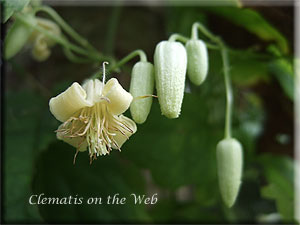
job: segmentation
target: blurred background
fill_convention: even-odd
[[[293,78],[294,18],[292,6],[210,6],[192,5],[188,6],[114,5],[80,6],[70,4],[52,6],[68,23],[104,55],[119,60],[135,49],[143,49],[152,63],[154,50],[157,43],[168,38],[174,32],[190,37],[192,23],[199,20],[210,30],[221,37],[230,49],[231,74],[235,98],[233,116],[233,135],[242,143],[244,150],[244,168],[243,181],[236,204],[230,210],[223,205],[218,186],[215,149],[217,144],[223,137],[225,110],[225,93],[220,54],[217,50],[209,50],[209,73],[205,82],[198,87],[187,81],[181,116],[177,119],[170,120],[161,115],[157,99],[154,99],[150,114],[146,122],[138,126],[138,130],[122,148],[122,152],[114,151],[108,156],[100,157],[90,165],[87,152],[79,153],[73,166],[74,148],[56,138],[55,131],[60,124],[49,112],[48,101],[71,85],[73,81],[81,82],[99,70],[99,64],[76,64],[68,61],[59,45],[54,47],[48,60],[39,63],[30,56],[30,45],[26,47],[13,58],[5,62],[4,85],[4,102],[3,201],[3,222],[11,223],[175,223],[293,223],[294,185],[293,180],[294,132],[293,97],[294,89]],[[30,205],[28,201],[31,195],[42,193],[47,197],[105,197],[118,193],[127,199],[126,205],[89,205],[85,203],[78,205]],[[125,89],[129,90],[131,68],[138,59],[134,58],[117,72],[108,75],[117,78]],[[157,192],[159,201],[154,205],[135,205],[130,193],[151,196]],[[46,14],[38,13],[42,17],[49,18]],[[7,28],[13,23],[8,21]],[[129,111],[125,114],[130,117]]]

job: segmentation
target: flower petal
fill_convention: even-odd
[[[111,102],[107,105],[111,113],[115,115],[119,115],[125,112],[129,107],[133,98],[131,94],[128,92],[121,86],[116,78],[111,78],[106,84],[104,87],[103,91],[103,95],[109,99],[110,101]]]
[[[88,145],[85,137],[80,136],[74,137],[64,137],[64,136],[61,131],[60,133],[58,130],[57,134],[57,138],[60,140],[62,140],[67,143],[71,145],[77,149],[77,150],[82,152],[87,150],[87,147]],[[62,125],[59,125],[61,126],[57,129],[60,129]]]
[[[90,107],[94,104],[86,100],[86,93],[84,89],[76,82],[74,82],[67,90],[55,97],[50,99],[49,104],[50,110],[57,120],[63,122],[67,120],[75,113],[79,110],[85,107]]]
[[[128,138],[137,131],[137,127],[135,122],[127,117],[120,115],[119,118],[120,118],[122,123],[126,125],[132,132],[127,131],[123,132],[127,135],[125,136],[119,132],[116,133],[116,136],[114,136],[114,139],[118,146],[117,146],[113,145],[113,148],[118,149],[119,146],[120,149],[122,145],[126,142],[127,138],[128,136]]]
[[[93,80],[88,80],[84,82],[82,86],[85,91],[86,91],[87,95],[87,100],[90,102],[95,103],[100,101],[101,99],[103,86],[102,82],[97,79]]]

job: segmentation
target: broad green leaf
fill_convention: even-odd
[[[294,166],[293,162],[290,158],[283,156],[277,156],[266,154],[259,158],[259,161],[263,167],[266,179],[267,179],[268,185],[262,188],[261,191],[262,196],[266,198],[275,200],[278,211],[281,215],[283,219],[283,221],[288,222],[292,222],[294,217],[293,215],[294,211],[294,189],[293,178],[294,180],[293,171],[293,166]]]
[[[257,12],[253,10],[245,8],[227,7],[211,7],[207,9],[208,11],[223,17],[227,19],[233,23],[246,29],[250,32],[256,35],[263,40],[271,42],[271,41],[275,41],[280,48],[283,53],[288,53],[289,49],[288,43],[285,37],[273,26],[266,20]]]
[[[72,196],[73,197],[82,198],[82,204],[56,204],[38,205],[40,212],[47,223],[98,223],[111,222],[115,223],[144,222],[149,221],[149,217],[145,209],[145,204],[134,204],[134,200],[131,194],[146,195],[144,180],[139,170],[131,163],[121,158],[121,153],[117,151],[113,151],[110,155],[100,157],[90,165],[89,160],[88,152],[79,153],[76,160],[76,164],[73,166],[73,158],[75,153],[75,149],[62,141],[57,141],[51,145],[39,158],[36,165],[37,171],[33,185],[35,194],[44,193],[44,197],[56,197],[60,198]],[[109,195],[112,196],[119,193],[119,197],[126,197],[126,204],[107,204],[106,199]],[[102,197],[102,204],[87,204],[87,200],[91,197]]]
[[[30,1],[31,0],[4,0],[3,4],[4,8],[3,10],[4,14],[4,24],[13,14],[14,13],[20,11],[26,6],[27,6]]]

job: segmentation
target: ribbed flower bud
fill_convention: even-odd
[[[229,207],[233,206],[234,203],[238,195],[239,190],[241,182],[242,172],[242,166],[243,162],[242,155],[242,147],[239,141],[233,138],[227,138],[220,141],[217,146],[217,163],[218,171],[219,185],[222,197],[225,204]]]
[[[188,76],[192,83],[196,85],[200,85],[206,78],[208,70],[208,59],[207,48],[205,44],[202,40],[190,39],[186,44],[186,48],[188,59],[188,67],[187,65]]]
[[[146,97],[153,94],[154,84],[154,68],[152,64],[148,62],[138,62],[133,66],[131,77],[130,92],[134,99],[130,106],[130,110],[133,120],[138,123],[141,124],[145,122],[151,109],[152,101],[152,97]]]
[[[160,105],[162,114],[169,118],[177,118],[180,114],[182,102],[184,94],[185,78],[187,66],[187,56],[186,51],[184,47],[181,43],[177,42],[169,41],[161,41],[156,47],[154,57],[155,74],[156,86],[158,98]]]

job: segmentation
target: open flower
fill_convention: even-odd
[[[105,84],[97,79],[86,81],[82,86],[75,81],[67,90],[55,97],[50,99],[49,105],[51,113],[60,121],[63,122],[59,127],[57,131],[57,138],[64,141],[77,148],[76,155],[80,151],[85,151],[88,149],[91,161],[100,155],[106,155],[113,149],[117,149],[121,150],[121,146],[130,136],[136,132],[137,128],[135,122],[128,118],[122,115],[129,107],[133,98],[132,95],[122,88],[117,79],[112,78]]]

